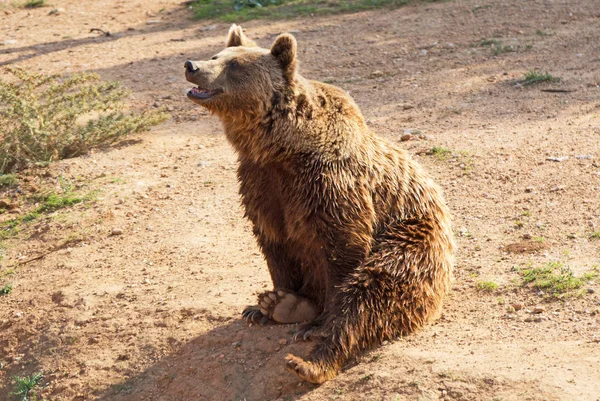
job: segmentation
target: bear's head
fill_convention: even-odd
[[[198,86],[188,91],[187,98],[222,117],[233,115],[260,115],[270,108],[274,99],[282,99],[292,97],[296,70],[296,41],[292,35],[284,34],[278,36],[270,49],[259,48],[256,43],[246,37],[241,27],[234,24],[229,31],[225,49],[206,61],[185,61],[185,79]]]

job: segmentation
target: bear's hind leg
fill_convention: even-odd
[[[286,368],[305,380],[314,383],[321,383],[335,377],[349,358],[364,350],[419,329],[439,312],[442,299],[448,289],[451,273],[451,261],[452,239],[444,233],[431,234],[431,225],[416,225],[398,227],[395,235],[381,238],[378,245],[364,263],[339,286],[328,311],[322,329],[326,335],[321,343],[317,344],[306,360],[291,354],[286,357]]]

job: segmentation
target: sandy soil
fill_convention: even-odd
[[[519,266],[538,266],[559,261],[579,275],[600,264],[600,241],[589,237],[600,229],[600,13],[596,0],[464,0],[345,15],[283,21],[255,21],[243,24],[250,36],[266,47],[279,32],[290,31],[298,38],[302,75],[336,84],[351,92],[374,130],[409,150],[435,177],[444,190],[453,214],[459,248],[454,285],[440,320],[420,333],[386,344],[351,363],[339,377],[318,387],[302,382],[285,371],[282,360],[289,351],[304,355],[312,345],[290,341],[293,326],[248,327],[239,317],[244,306],[254,302],[255,293],[271,286],[268,274],[240,208],[235,176],[236,158],[215,119],[185,99],[184,60],[206,58],[221,49],[228,24],[195,21],[180,0],[144,1],[94,1],[50,0],[51,7],[27,10],[0,3],[0,65],[17,65],[48,73],[94,71],[107,80],[119,80],[132,90],[134,107],[167,107],[173,119],[126,144],[29,173],[21,189],[60,188],[58,176],[71,180],[81,194],[99,190],[96,200],[65,209],[27,225],[17,237],[4,241],[1,284],[13,282],[14,292],[0,298],[0,400],[11,400],[12,376],[45,372],[40,398],[47,400],[248,400],[600,400],[600,286],[594,280],[584,287],[585,296],[556,300],[520,285]],[[523,86],[515,83],[532,67],[562,78],[560,83]],[[480,40],[494,37],[516,50],[495,55]],[[481,281],[494,281],[500,288],[490,293],[476,289]],[[399,140],[410,129],[422,131],[426,139]],[[427,154],[436,145],[452,150],[445,158]],[[112,33],[109,37],[89,30],[94,27]],[[524,307],[513,313],[506,308],[517,303]],[[47,253],[42,259],[22,264],[29,259]],[[559,163],[547,158],[570,156]],[[567,92],[546,92],[541,89],[561,89]]]

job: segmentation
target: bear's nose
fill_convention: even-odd
[[[184,66],[188,72],[193,73],[197,71],[198,69],[194,63],[194,62],[189,60],[185,62]]]

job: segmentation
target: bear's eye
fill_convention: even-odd
[[[212,57],[211,60],[217,60],[218,56],[217,57],[216,55]]]
[[[227,66],[231,68],[235,68],[240,66],[240,65],[239,61],[235,60],[230,60],[227,62]]]

